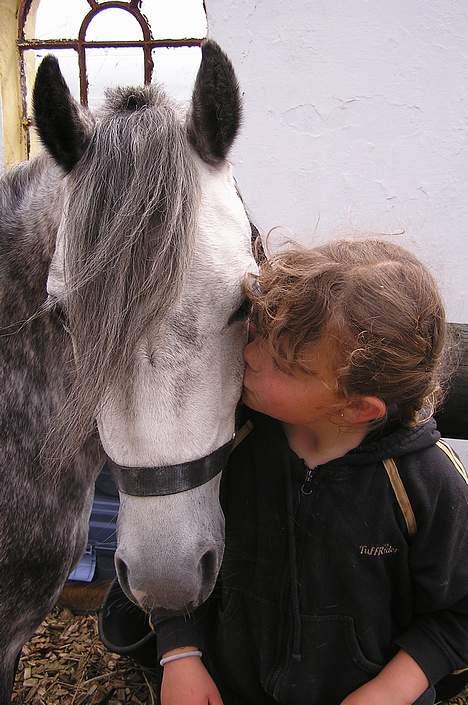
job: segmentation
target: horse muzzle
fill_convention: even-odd
[[[205,457],[179,465],[152,467],[125,467],[109,462],[121,496],[121,510],[119,518],[119,545],[115,555],[115,564],[119,581],[128,598],[149,612],[167,611],[174,612],[193,609],[206,600],[214,587],[221,564],[224,548],[224,520],[219,502],[219,476],[226,464],[233,445],[232,440]]]

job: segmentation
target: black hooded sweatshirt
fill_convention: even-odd
[[[226,551],[218,583],[208,603],[193,614],[190,620],[174,618],[160,622],[156,628],[159,654],[179,646],[194,644],[202,647],[205,662],[219,688],[225,705],[337,705],[350,693],[374,677],[401,648],[413,657],[433,684],[452,671],[465,668],[468,661],[468,486],[462,466],[454,454],[453,461],[436,443],[440,436],[433,420],[413,429],[394,426],[369,434],[360,446],[342,457],[310,471],[290,449],[280,423],[261,414],[252,414],[253,430],[232,454],[223,478],[223,506],[226,518]],[[409,538],[404,518],[381,460],[391,457],[395,460],[417,522],[416,534]],[[432,688],[417,703],[433,703]]]

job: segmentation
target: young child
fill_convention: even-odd
[[[298,248],[279,255],[263,265],[256,283],[247,292],[252,304],[253,337],[245,350],[244,402],[252,430],[231,455],[223,486],[227,549],[218,585],[209,602],[189,618],[173,618],[156,625],[158,648],[164,664],[161,705],[428,705],[434,703],[434,684],[449,673],[468,666],[468,490],[466,474],[458,458],[440,439],[432,414],[441,392],[445,358],[446,323],[443,305],[432,276],[414,256],[398,246],[379,240],[351,241],[340,240],[309,250]]]

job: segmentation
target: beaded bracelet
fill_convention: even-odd
[[[197,657],[202,658],[202,652],[198,650],[183,652],[165,657],[160,660],[160,665],[163,666],[168,663],[178,660],[190,657]]]

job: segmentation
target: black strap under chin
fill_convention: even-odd
[[[170,466],[148,467],[127,467],[116,464],[109,458],[108,465],[112,471],[115,481],[120,492],[134,496],[159,496],[175,494],[199,487],[215,477],[225,466],[233,444],[233,439],[227,443],[203,458],[188,462]]]

